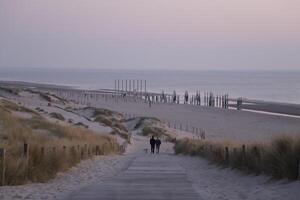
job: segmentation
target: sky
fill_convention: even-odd
[[[79,68],[114,69],[165,69],[222,70],[300,70],[300,0],[295,0],[0,0],[0,68]]]

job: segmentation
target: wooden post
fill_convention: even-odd
[[[96,148],[96,155],[99,155],[99,145],[97,145]]]
[[[84,153],[84,147],[81,147],[81,151],[80,149],[81,153],[81,159],[83,159]]]
[[[1,161],[2,161],[1,176],[1,186],[4,186],[5,184],[5,169],[6,171],[5,167],[6,163],[5,165],[6,157],[5,159],[6,155],[6,150],[4,148],[0,148],[0,158],[2,158]]]
[[[23,156],[27,158],[29,153],[29,145],[26,143],[24,143]]]
[[[134,92],[135,88],[135,80],[131,80],[133,81],[133,87],[132,91]]]
[[[300,180],[300,161],[299,159],[298,166],[298,180]]]
[[[229,148],[227,147],[225,147],[225,159],[226,165],[229,165]]]
[[[91,153],[90,150],[90,144],[88,147],[88,150],[87,151],[89,157]]]
[[[44,156],[44,147],[41,147],[41,155]]]
[[[25,143],[24,144],[23,155],[25,159],[26,170],[25,173],[25,179],[27,179],[29,174],[29,144]]]
[[[246,148],[244,144],[242,146],[242,155],[243,165],[245,165],[246,157]]]
[[[121,80],[118,80],[118,84],[117,87],[118,93],[120,90],[120,82],[119,81]]]

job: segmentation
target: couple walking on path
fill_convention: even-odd
[[[150,140],[151,149],[151,153],[154,154],[155,152],[155,147],[156,149],[156,153],[159,154],[160,147],[161,143],[160,138],[159,140],[158,136],[156,140],[153,135],[152,138]]]

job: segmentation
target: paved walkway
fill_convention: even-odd
[[[159,200],[201,200],[198,194],[193,190],[191,182],[187,180],[187,176],[185,170],[176,161],[176,156],[164,154],[157,155],[143,154],[134,159],[129,168],[111,180],[104,183],[94,184],[79,191],[72,194],[69,198],[71,200],[80,200],[84,199],[91,200]]]

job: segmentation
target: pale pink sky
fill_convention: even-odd
[[[0,0],[0,68],[11,67],[61,67],[120,68],[133,68],[150,69],[154,68],[177,69],[300,69],[300,0],[294,0],[80,0]]]

